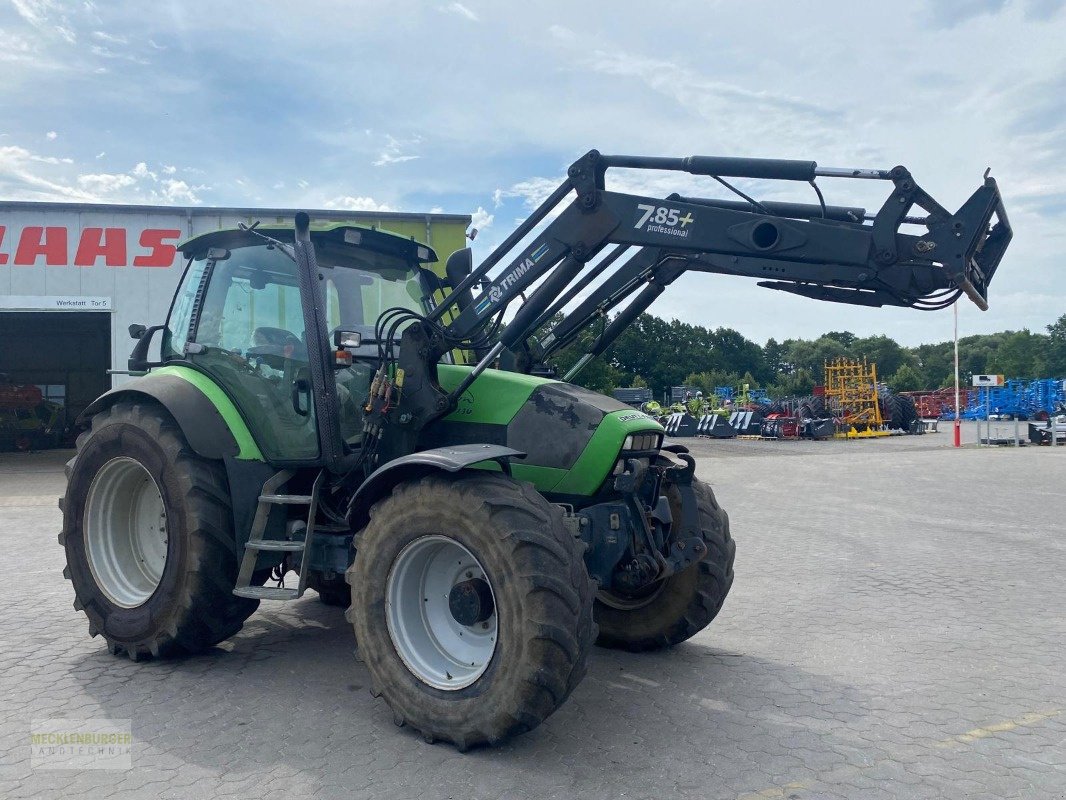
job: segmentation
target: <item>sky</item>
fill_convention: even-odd
[[[895,0],[890,3],[807,1],[544,2],[304,0],[300,2],[0,0],[0,199],[471,213],[479,229],[474,258],[482,258],[563,179],[567,166],[587,151],[663,156],[728,155],[816,160],[821,166],[888,168],[901,162],[941,204],[957,209],[978,186],[986,166],[1000,183],[1015,237],[990,289],[990,311],[960,303],[960,335],[1026,328],[1039,331],[1066,312],[1066,283],[1061,268],[1066,222],[1066,0]],[[757,341],[815,336],[829,329],[888,335],[908,345],[952,338],[952,313],[834,305],[762,289],[749,279],[691,274],[678,279],[650,311],[708,327],[728,326]],[[673,191],[723,196],[703,179],[675,173],[610,172],[607,188],[664,197]],[[827,202],[876,209],[889,192],[884,182],[820,180]],[[741,187],[763,199],[816,200],[809,186],[739,180]]]

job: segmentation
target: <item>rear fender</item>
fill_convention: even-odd
[[[263,457],[235,406],[215,384],[202,374],[186,368],[172,367],[136,379],[101,396],[87,407],[78,418],[78,424],[87,424],[91,417],[121,400],[151,400],[162,406],[173,417],[192,449],[201,457],[220,460],[230,458],[245,460],[264,461]]]

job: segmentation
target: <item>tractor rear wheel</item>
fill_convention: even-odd
[[[700,562],[655,584],[641,596],[623,597],[602,590],[598,592],[594,608],[596,621],[599,627],[597,645],[636,652],[666,648],[687,640],[707,626],[719,612],[732,585],[735,545],[730,535],[728,515],[718,504],[709,485],[693,478],[693,488],[696,496],[702,537],[708,549]],[[666,492],[673,519],[681,519],[681,495],[675,486],[667,485]]]
[[[354,627],[360,656],[370,673],[373,694],[385,697],[398,725],[408,724],[422,732],[427,741],[448,740],[462,750],[483,743],[494,743],[536,727],[564,701],[585,673],[587,656],[595,637],[592,609],[593,585],[586,572],[579,541],[564,525],[561,512],[531,487],[495,473],[469,473],[455,477],[431,476],[401,484],[371,509],[371,521],[358,536],[356,556],[347,576],[353,590],[348,616]]]
[[[79,437],[76,456],[67,465],[68,490],[60,501],[64,527],[58,538],[66,553],[65,576],[73,582],[76,608],[87,614],[90,636],[103,635],[111,652],[132,658],[177,656],[202,651],[237,633],[259,603],[232,595],[237,569],[227,477],[221,463],[197,457],[166,410],[153,404],[120,402],[93,417],[91,429]]]

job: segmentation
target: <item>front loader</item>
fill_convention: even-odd
[[[684,447],[664,444],[661,425],[625,404],[547,375],[551,357],[590,325],[601,325],[590,349],[565,379],[606,348],[677,276],[689,270],[752,276],[768,287],[835,302],[942,309],[964,293],[980,306],[1012,234],[995,182],[988,177],[958,212],[949,212],[923,191],[905,170],[824,170],[812,162],[705,157],[678,159],[604,156],[593,150],[573,164],[563,185],[475,269],[468,249],[452,254],[441,271],[431,248],[383,231],[339,224],[313,229],[306,214],[297,214],[295,228],[255,227],[207,233],[181,245],[188,264],[165,322],[132,327],[131,380],[87,407],[76,455],[68,465],[61,538],[78,608],[112,651],[135,660],[202,652],[236,633],[261,600],[296,600],[310,586],[325,602],[345,606],[375,692],[391,706],[396,721],[463,749],[533,729],[561,704],[582,678],[592,643],[635,651],[670,647],[695,635],[717,616],[733,581],[734,546],[727,517]],[[810,182],[825,176],[887,181],[892,192],[878,212],[816,204],[758,202],[724,180],[732,177]],[[711,177],[743,200],[642,197],[608,191],[604,175],[610,167],[683,171]]]

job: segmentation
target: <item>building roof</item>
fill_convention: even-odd
[[[303,210],[313,218],[345,220],[355,217],[386,222],[390,220],[422,220],[427,219],[452,222],[471,222],[471,215],[418,212],[389,212],[334,209],[311,209],[247,207],[201,206],[173,206],[138,204],[126,204],[0,200],[0,213],[6,210],[76,211],[103,211],[154,214],[182,214],[186,216],[196,216],[226,214],[241,216],[271,216],[290,217]]]

